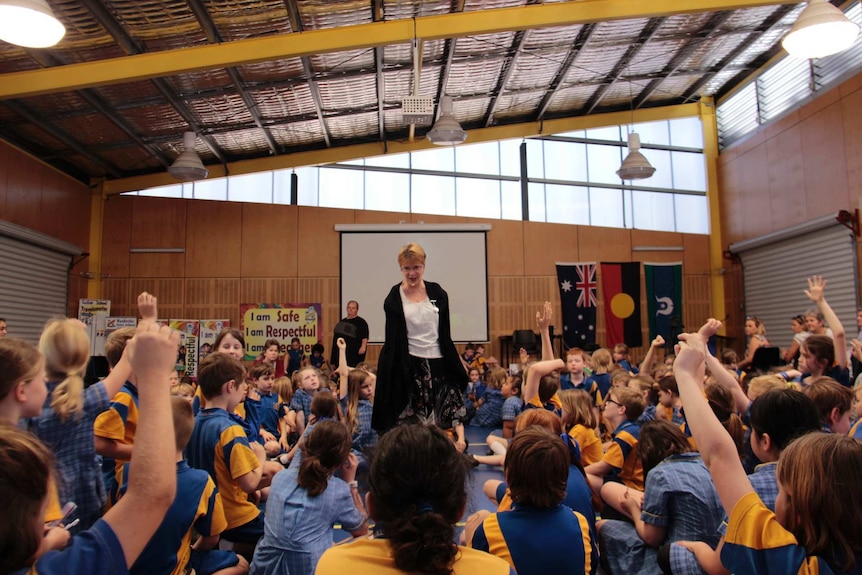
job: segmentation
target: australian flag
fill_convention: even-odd
[[[563,338],[566,348],[582,347],[595,343],[596,321],[596,299],[597,295],[596,262],[585,263],[557,263],[556,266],[562,311],[563,331]]]

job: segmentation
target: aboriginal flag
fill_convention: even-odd
[[[630,347],[638,347],[642,345],[640,302],[640,262],[616,263],[609,263],[601,262],[601,271],[602,289],[604,304],[608,347],[612,347],[619,343],[624,343]]]

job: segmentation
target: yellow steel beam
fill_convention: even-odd
[[[592,22],[647,18],[687,13],[706,12],[795,3],[799,0],[577,0],[566,2],[463,12],[316,30],[177,49],[0,75],[0,99],[17,98],[162,77],[183,73],[311,55],[369,48],[410,42],[414,38],[426,40],[479,35],[511,30],[535,29]]]
[[[707,194],[710,224],[709,244],[710,266],[711,301],[712,317],[722,320],[726,317],[723,249],[724,251],[718,177],[718,133],[716,119],[715,101],[710,97],[703,97],[699,103],[703,134],[707,181]],[[723,325],[721,333],[725,333]]]
[[[697,117],[702,112],[698,103],[640,109],[633,111],[625,111],[484,128],[468,131],[468,144],[553,134],[622,124],[646,122],[685,117]],[[227,174],[222,165],[215,164],[207,166],[210,171],[210,178],[259,172],[348,161],[355,159],[431,149],[436,147],[423,137],[414,141],[394,141],[382,142],[352,145],[235,162],[227,164]],[[103,194],[110,195],[178,183],[165,172],[155,174],[103,181]]]

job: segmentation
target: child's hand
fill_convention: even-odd
[[[812,302],[817,303],[823,300],[823,294],[827,281],[820,276],[813,276],[808,279],[809,290],[803,290],[806,295]]]
[[[336,341],[337,348],[340,350],[346,350],[346,343],[344,339],[339,337]]]
[[[519,358],[521,365],[526,364],[529,360],[529,355],[523,346],[519,351]]]
[[[132,371],[142,379],[151,378],[155,381],[161,381],[174,369],[177,351],[179,344],[179,334],[173,331],[167,326],[161,326],[150,320],[143,320],[137,327],[136,334],[128,343],[126,348]]]
[[[698,331],[698,335],[702,337],[704,341],[708,340],[711,337],[716,334],[721,327],[722,323],[718,320],[713,318],[709,318],[706,322]]]
[[[862,344],[859,340],[855,338],[851,340],[852,348],[852,353],[853,357],[857,359],[858,361],[862,361]]]
[[[143,292],[138,296],[137,300],[139,312],[143,320],[156,321],[157,319],[157,298],[147,292]]]
[[[454,442],[454,443],[456,450],[460,453],[464,453],[466,449],[466,442],[462,439],[456,438]]]
[[[261,430],[260,435],[262,439],[266,442],[274,441],[278,441],[274,434],[264,430]]]
[[[342,479],[346,482],[354,481],[359,462],[358,459],[354,453],[350,452],[348,455],[347,459],[342,465]]]
[[[655,348],[662,347],[665,343],[665,341],[661,335],[657,335],[652,341],[651,343],[651,347]]]
[[[249,442],[250,447],[252,451],[257,457],[261,462],[266,461],[266,454],[263,445],[256,441],[251,441],[253,442]]]
[[[705,340],[698,334],[687,333],[678,335],[680,343],[676,346],[678,349],[677,355],[673,366],[674,373],[681,372],[689,374],[696,374],[699,369],[703,366],[706,349]]]
[[[552,319],[553,313],[551,302],[546,301],[543,306],[542,310],[536,312],[536,320],[540,331],[544,331],[548,330],[550,324]]]

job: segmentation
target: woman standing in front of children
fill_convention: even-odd
[[[40,415],[29,420],[29,429],[51,449],[55,456],[60,500],[64,502],[75,501],[80,523],[70,530],[73,534],[90,528],[101,516],[106,494],[99,466],[94,463],[96,459],[93,429],[96,416],[109,407],[111,399],[132,374],[125,355],[104,380],[84,389],[83,377],[90,355],[90,343],[83,323],[72,319],[50,320],[40,338],[39,348],[46,361],[48,393]],[[156,298],[145,292],[138,296],[138,308],[144,320],[156,321]],[[166,383],[169,369],[164,373]]]
[[[257,546],[251,566],[252,575],[312,575],[322,554],[332,545],[331,531],[333,523],[341,523],[344,530],[356,537],[367,534],[367,519],[355,480],[358,459],[350,452],[351,439],[344,425],[335,420],[324,420],[315,424],[314,428],[301,444],[302,458],[298,466],[292,466],[274,477],[265,513],[264,535]],[[336,478],[333,474],[340,468],[342,479]]]
[[[862,491],[857,486],[862,485],[862,442],[835,434],[811,433],[793,441],[780,455],[776,471],[778,490],[774,513],[766,507],[752,488],[739,459],[735,445],[701,396],[706,341],[722,325],[717,320],[709,320],[698,333],[681,334],[679,352],[674,368],[691,430],[701,450],[729,519],[721,561],[725,568],[738,575],[792,573],[858,573],[862,563],[862,515]]]

